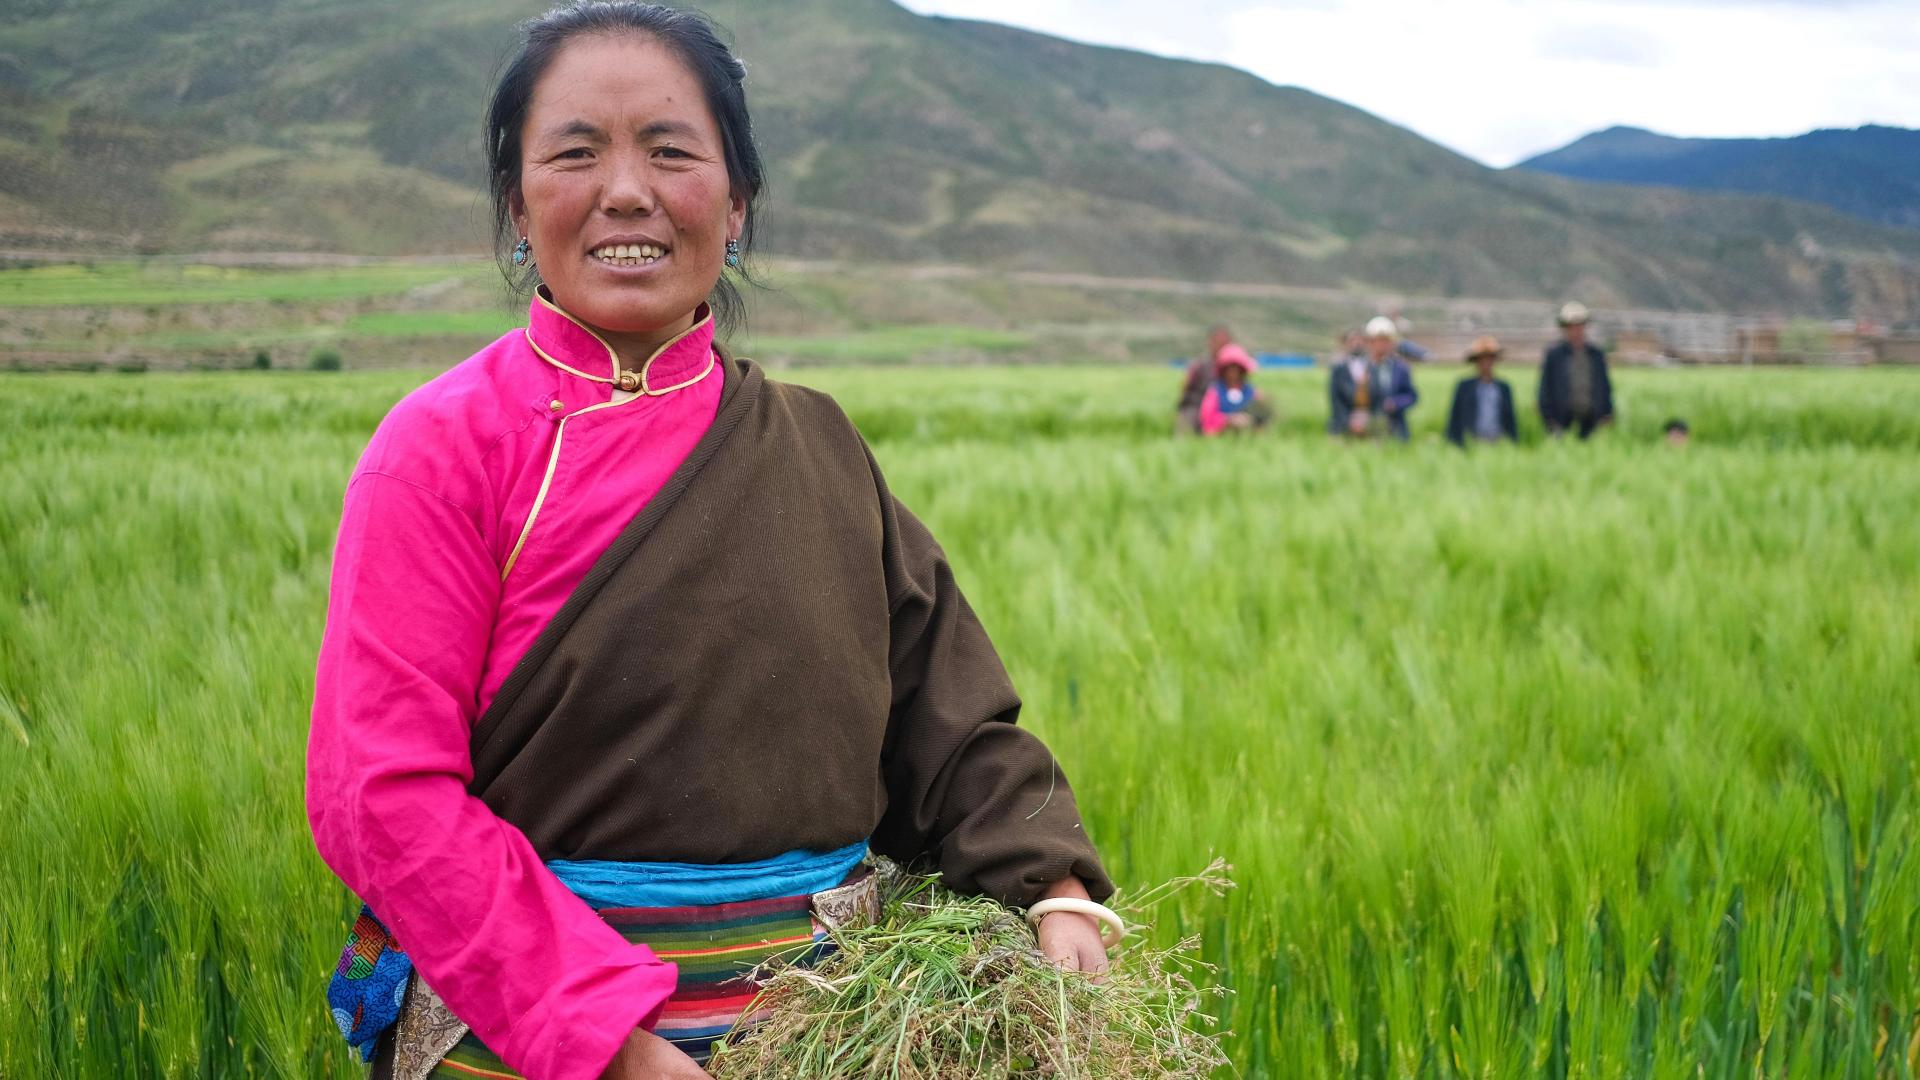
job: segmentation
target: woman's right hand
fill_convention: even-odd
[[[670,1042],[644,1029],[635,1029],[617,1052],[601,1076],[601,1080],[711,1080],[710,1075]]]

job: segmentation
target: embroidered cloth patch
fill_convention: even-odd
[[[360,1053],[362,1061],[371,1061],[378,1037],[397,1021],[413,965],[389,929],[364,905],[350,933],[327,991],[329,1009],[344,1038]]]

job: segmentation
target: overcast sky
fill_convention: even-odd
[[[1920,128],[1920,0],[1192,0],[903,0],[911,10],[1010,23],[1074,39],[1230,64],[1282,85],[1296,85],[1356,105],[1488,164],[1505,166],[1598,129],[1621,123],[1686,136],[1756,136],[1797,134],[1816,127],[1851,127],[1870,122]]]

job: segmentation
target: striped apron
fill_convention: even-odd
[[[712,867],[684,864],[548,863],[558,878],[630,942],[647,946],[657,957],[678,966],[678,982],[654,1030],[702,1065],[726,1034],[761,1017],[747,1013],[760,988],[755,969],[773,959],[812,964],[829,950],[828,932],[849,922],[878,917],[877,880],[866,863],[864,842],[827,854],[794,853],[758,863]],[[461,1022],[415,972],[395,1028],[390,1074],[376,1066],[375,1074],[406,1080],[427,1078],[515,1078],[519,1076]]]

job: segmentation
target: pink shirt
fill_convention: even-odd
[[[1208,386],[1202,400],[1200,415],[1201,430],[1206,435],[1211,436],[1220,434],[1229,426],[1227,414],[1222,411],[1220,404],[1220,388],[1217,382]]]
[[[348,483],[335,555],[326,632],[320,649],[308,757],[307,809],[319,852],[331,868],[388,924],[422,976],[506,1063],[532,1080],[597,1077],[635,1026],[653,1026],[676,983],[675,967],[628,943],[551,875],[524,836],[471,795],[470,731],[514,666],[612,540],[662,486],[710,426],[726,376],[714,350],[710,317],[659,350],[645,367],[643,393],[622,393],[611,383],[620,369],[610,346],[541,296],[534,298],[526,331],[511,333],[404,398],[381,423]]]
[[[1207,435],[1217,435],[1229,427],[1228,414],[1221,409],[1219,382],[1211,382],[1203,396],[1200,413],[1201,431]],[[1239,345],[1229,343],[1216,353],[1214,371],[1216,377],[1228,361],[1239,363],[1244,370],[1251,371],[1255,365],[1251,355]],[[1252,394],[1250,386],[1245,392]]]

